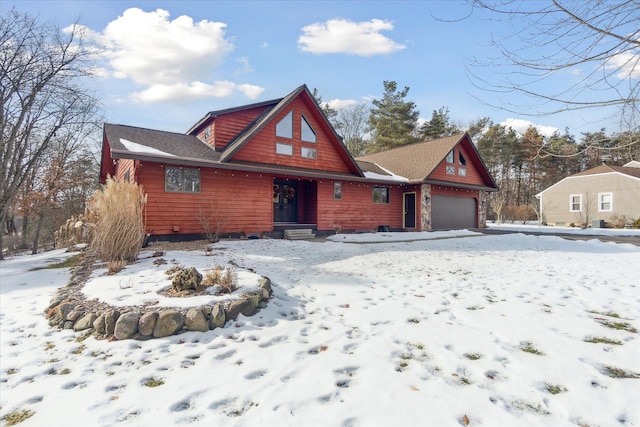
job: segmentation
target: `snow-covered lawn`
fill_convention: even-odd
[[[277,240],[225,241],[215,245],[215,255],[198,260],[203,265],[233,261],[271,278],[275,292],[267,307],[253,317],[240,317],[222,329],[146,341],[98,341],[69,331],[51,330],[42,314],[52,294],[68,280],[68,270],[28,270],[69,256],[60,251],[14,258],[0,263],[0,418],[10,414],[33,415],[20,425],[258,425],[262,426],[355,425],[510,426],[591,426],[640,425],[640,283],[640,246],[595,241],[568,241],[554,236],[484,235],[462,232],[449,234],[450,239],[399,241],[393,236],[388,243],[296,242]],[[164,258],[188,265],[198,253],[168,252]],[[134,264],[112,278],[113,288],[137,268]],[[152,267],[165,270],[173,264]]]

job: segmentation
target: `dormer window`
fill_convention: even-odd
[[[293,111],[290,111],[281,121],[277,123],[276,128],[276,136],[279,137],[291,139],[293,138]]]
[[[204,139],[207,140],[210,138],[211,134],[211,129],[208,125],[204,130],[203,135]]]
[[[316,134],[315,132],[304,116],[301,116],[301,137],[302,141],[307,142],[316,143]]]

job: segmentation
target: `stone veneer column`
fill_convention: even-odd
[[[421,226],[420,231],[432,231],[431,218],[431,184],[422,184],[421,187]]]
[[[478,228],[486,228],[487,210],[487,201],[488,192],[478,191],[479,196],[478,199]]]

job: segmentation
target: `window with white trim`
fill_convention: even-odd
[[[276,153],[280,155],[284,155],[291,156],[293,155],[293,145],[280,143],[276,143]]]
[[[598,211],[603,212],[611,212],[612,210],[612,195],[611,191],[606,193],[599,193],[598,196]]]
[[[198,169],[171,167],[165,167],[165,192],[183,192],[200,193],[200,170]]]
[[[449,165],[447,165],[446,168],[446,174],[451,175],[455,175],[456,173],[456,171],[455,166]]]
[[[374,186],[373,189],[373,203],[376,204],[389,204],[389,187],[381,186]]]
[[[293,111],[290,111],[285,117],[276,124],[276,136],[291,139],[293,138]]]
[[[461,176],[466,176],[466,169],[464,168],[459,168],[458,171],[458,175]]]
[[[580,194],[573,194],[571,195],[570,196],[569,207],[569,211],[572,212],[581,212],[582,210],[582,195]]]
[[[316,134],[315,132],[309,123],[304,116],[301,116],[301,140],[307,142],[316,143]]]

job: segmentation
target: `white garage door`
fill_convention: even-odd
[[[476,208],[475,199],[462,197],[436,196],[432,196],[432,229],[436,230],[472,228],[476,228]]]

